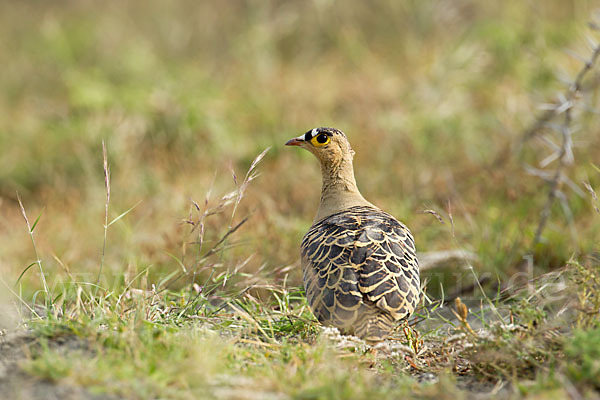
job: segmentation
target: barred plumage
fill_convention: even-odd
[[[321,323],[339,328],[343,333],[356,335],[370,342],[377,342],[388,336],[396,321],[406,318],[413,312],[419,300],[419,274],[413,238],[408,229],[389,214],[371,207],[356,206],[330,216],[313,225],[303,239],[301,248],[303,273],[307,299],[314,314]]]
[[[290,141],[286,144],[300,146],[312,152],[321,162],[323,185],[320,203],[315,222],[304,237],[301,246],[301,259],[306,295],[312,311],[321,323],[337,327],[342,333],[355,335],[371,343],[376,343],[388,337],[397,322],[410,316],[420,299],[420,286],[419,271],[414,240],[408,228],[393,217],[365,200],[356,186],[352,164],[353,152],[344,133],[332,128],[316,128]]]

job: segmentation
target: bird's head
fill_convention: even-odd
[[[342,131],[332,128],[322,127],[320,128],[315,128],[298,137],[291,139],[285,144],[289,146],[299,146],[313,153],[320,161],[323,166],[328,167],[333,167],[338,166],[344,162],[352,162],[354,153],[345,135]]]

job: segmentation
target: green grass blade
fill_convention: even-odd
[[[31,304],[33,305],[37,304],[36,303],[37,298],[40,293],[44,293],[45,294],[44,290],[36,290],[33,295]],[[47,307],[46,310],[48,309]]]
[[[173,271],[165,276],[161,279],[159,281],[157,285],[158,288],[162,287],[162,286],[178,273],[178,271]]]
[[[63,292],[61,292],[57,294],[52,301],[53,305],[54,304],[63,296]]]
[[[30,230],[30,233],[34,233],[33,232],[37,225],[43,213],[43,209],[42,212],[41,211],[38,217],[37,217]]]
[[[24,269],[19,276],[15,284],[16,287],[19,283],[21,279],[28,270],[32,267],[37,264],[37,262],[33,262]]]
[[[109,223],[108,223],[107,227],[109,227],[124,217],[139,205],[142,201],[140,199],[140,201],[130,208],[115,218]]]
[[[184,273],[187,273],[187,270],[185,266],[181,260],[176,256],[171,253],[165,251],[165,255],[166,254],[176,261],[179,265]]]

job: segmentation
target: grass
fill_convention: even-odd
[[[476,2],[394,2],[381,0],[371,5],[318,2],[241,4],[135,2],[101,7],[93,3],[53,4],[0,4],[0,36],[13,39],[0,42],[0,61],[5,66],[0,82],[0,179],[0,329],[7,333],[24,327],[34,339],[17,363],[28,379],[131,398],[397,398],[402,396],[463,398],[481,392],[508,397],[594,396],[599,380],[597,360],[600,213],[596,194],[600,185],[597,91],[598,67],[591,64],[576,94],[562,80],[574,81],[592,54],[585,37],[599,42],[598,33],[585,25],[594,18],[592,5],[584,1],[551,1],[543,6],[516,1],[482,5]],[[390,354],[374,356],[364,345],[322,330],[308,309],[302,289],[298,247],[317,207],[320,180],[317,164],[309,154],[282,147],[286,140],[321,124],[345,130],[354,146],[357,180],[365,197],[405,222],[413,231],[419,251],[464,249],[477,256],[467,267],[448,263],[422,273],[427,295],[417,315],[395,333]],[[573,160],[565,159],[555,186],[551,183],[558,167],[554,145],[562,142],[561,125],[573,128]],[[574,101],[566,123],[562,113],[545,117],[565,103],[557,92]],[[536,237],[545,208],[549,213],[538,241]],[[457,294],[463,301],[441,303]],[[27,389],[16,382],[15,394]]]

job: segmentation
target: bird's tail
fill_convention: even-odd
[[[395,321],[391,314],[383,312],[377,308],[365,306],[363,312],[358,312],[358,317],[355,323],[355,327],[354,331],[355,335],[364,340],[371,345],[385,340],[391,333],[395,325]]]

